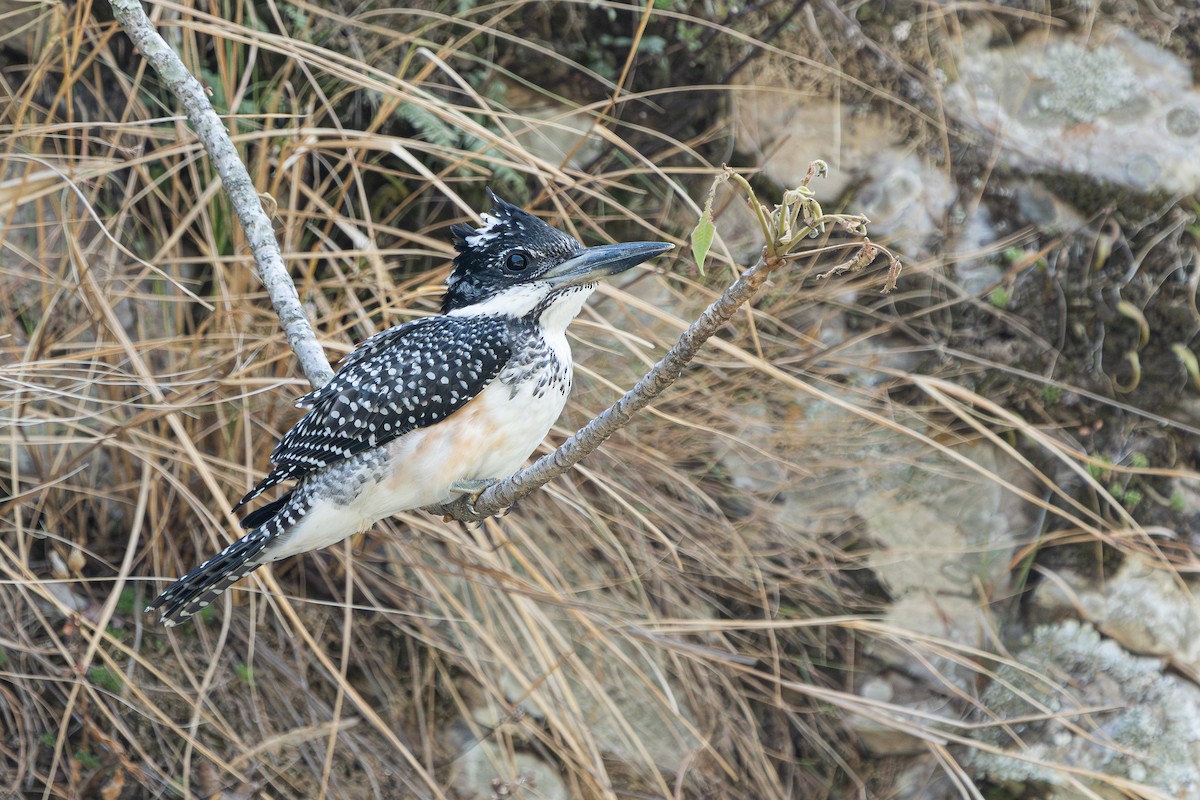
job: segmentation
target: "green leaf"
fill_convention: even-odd
[[[715,234],[715,227],[712,220],[710,200],[701,216],[700,221],[691,233],[692,251],[699,273],[704,276],[704,264]]]
[[[726,169],[715,176],[712,183],[707,192],[704,207],[697,225],[691,233],[692,251],[700,276],[705,276],[704,264],[715,234],[715,226],[713,220],[713,205],[716,191],[718,187],[729,179],[731,172]]]

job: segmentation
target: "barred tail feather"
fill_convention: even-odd
[[[260,557],[266,545],[280,533],[282,527],[277,520],[272,520],[247,534],[177,580],[161,594],[146,608],[147,612],[163,608],[161,622],[169,628],[187,619],[212,603],[221,593],[271,559]]]
[[[281,557],[278,543],[290,533],[311,508],[311,501],[306,492],[293,492],[251,514],[260,524],[249,533],[172,584],[146,608],[146,613],[161,607],[163,625],[170,627],[179,624],[193,614],[208,607],[225,590],[265,564]],[[274,515],[264,519],[261,512],[267,509],[274,511]]]

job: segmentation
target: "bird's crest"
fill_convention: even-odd
[[[450,229],[456,250],[460,253],[503,248],[506,242],[515,244],[548,231],[554,234],[559,233],[534,215],[502,199],[489,188],[487,192],[493,206],[492,211],[481,214],[483,224],[477,228],[461,223],[452,225]]]

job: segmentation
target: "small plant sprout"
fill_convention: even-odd
[[[1174,343],[1170,349],[1183,366],[1187,374],[1194,389],[1200,391],[1200,362],[1195,355],[1185,344],[1179,343]]]
[[[759,200],[755,191],[746,178],[729,167],[715,177],[706,197],[704,209],[692,235],[693,254],[701,271],[715,232],[712,216],[712,205],[717,187],[731,180],[743,190],[751,208],[755,212],[765,244],[763,257],[772,270],[787,261],[812,256],[812,249],[802,249],[805,240],[825,235],[831,227],[860,239],[856,251],[848,258],[816,276],[822,279],[847,272],[859,272],[883,253],[889,258],[889,268],[883,288],[884,293],[894,290],[902,266],[895,254],[868,240],[866,229],[869,220],[863,215],[825,213],[810,185],[815,178],[828,176],[828,164],[819,160],[811,163],[805,177],[799,186],[784,193],[779,204],[769,209]]]

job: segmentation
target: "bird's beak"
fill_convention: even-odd
[[[595,246],[585,249],[539,276],[538,280],[549,282],[556,289],[585,284],[623,272],[649,259],[662,254],[674,248],[674,244],[659,242],[633,242]]]

